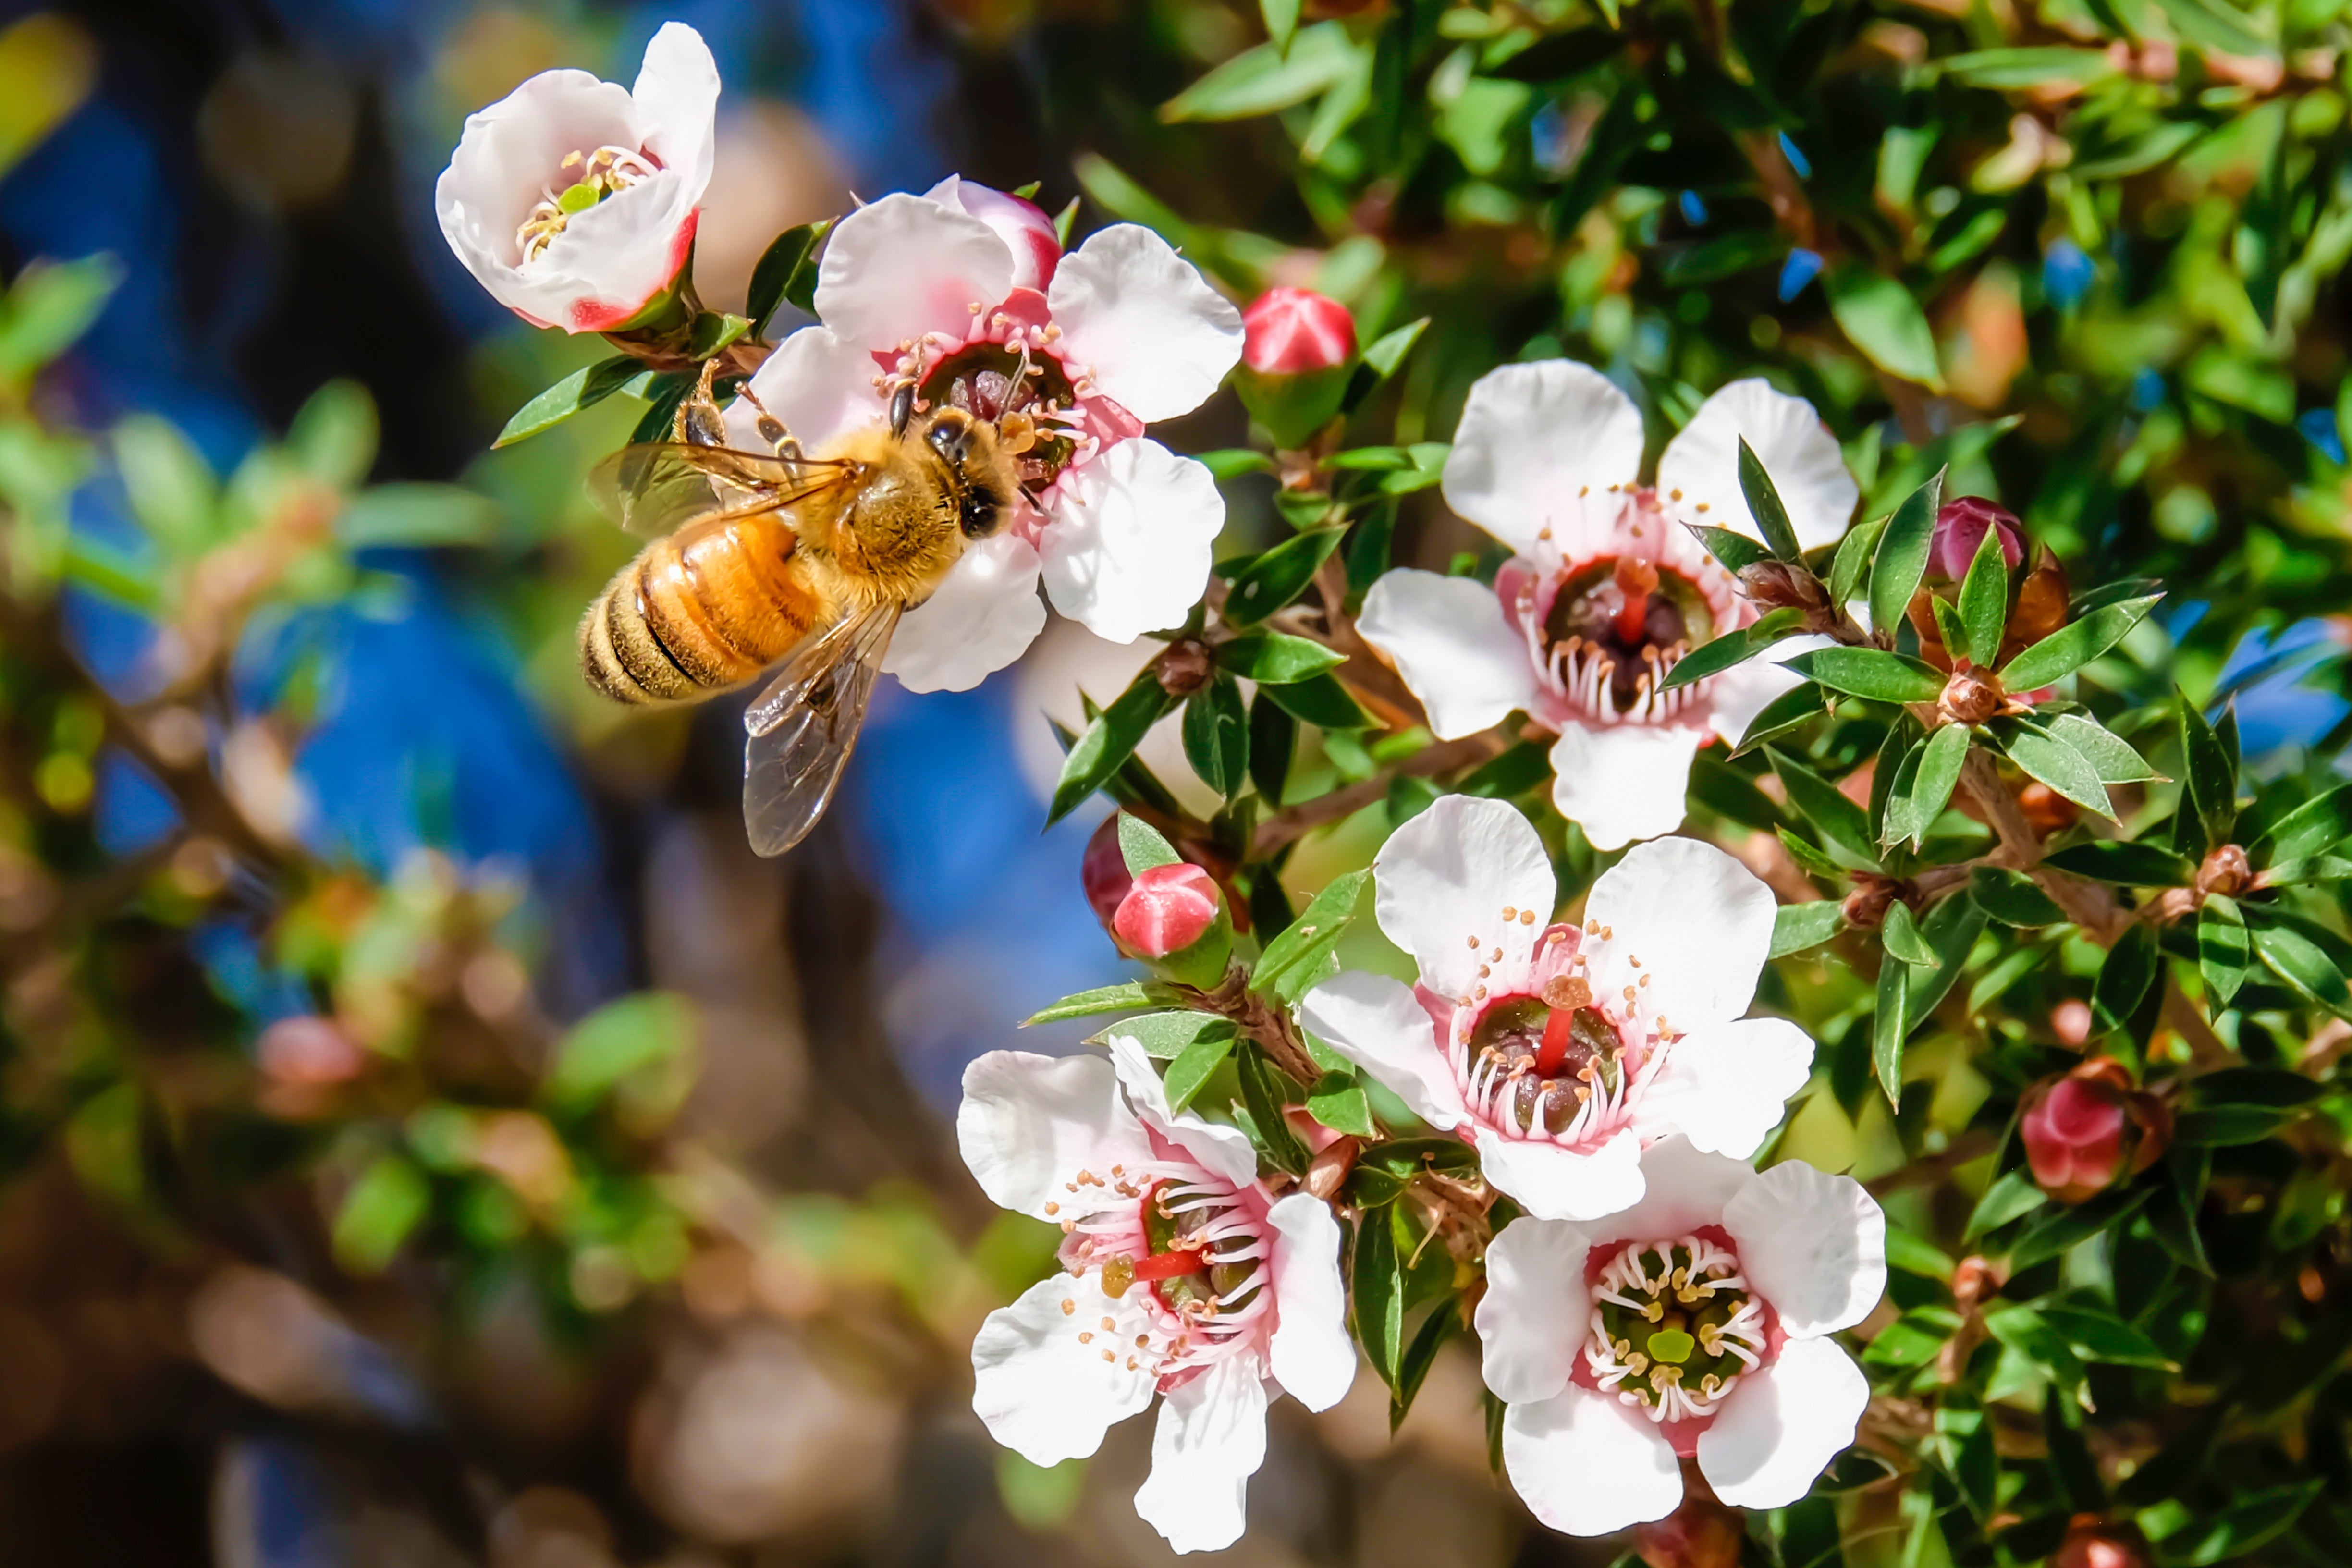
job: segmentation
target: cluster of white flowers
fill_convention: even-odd
[[[1591,367],[1559,361],[1498,369],[1474,388],[1444,475],[1450,505],[1513,552],[1495,585],[1406,568],[1373,584],[1360,624],[1450,740],[1521,715],[1553,739],[1554,804],[1604,850],[1637,841],[1564,922],[1551,859],[1534,826],[1507,803],[1450,795],[1393,832],[1374,863],[1378,924],[1415,965],[1415,979],[1339,973],[1302,998],[1299,1026],[1389,1089],[1429,1128],[1461,1138],[1519,1215],[1492,1236],[1475,1314],[1486,1386],[1507,1405],[1501,1448],[1512,1483],[1547,1524],[1588,1535],[1663,1517],[1679,1503],[1685,1457],[1726,1503],[1764,1509],[1794,1501],[1854,1433],[1868,1388],[1831,1333],[1859,1322],[1885,1285],[1884,1216],[1851,1178],[1752,1161],[1811,1074],[1814,1042],[1785,1019],[1746,1017],[1774,931],[1775,898],[1738,859],[1675,830],[1696,750],[1739,732],[1793,674],[1760,662],[1668,692],[1664,679],[1694,646],[1754,623],[1756,612],[1685,524],[1756,531],[1738,476],[1740,440],[1759,454],[1806,547],[1835,540],[1857,501],[1836,445],[1804,402],[1744,380],[1707,399],[1641,487],[1643,423],[1631,398]],[[1241,355],[1242,317],[1158,236],[1119,224],[1066,252],[1053,223],[1025,199],[950,178],[923,195],[887,195],[833,227],[817,273],[815,311],[751,377],[759,402],[811,450],[887,416],[893,388],[954,387],[1040,429],[1015,526],[968,551],[939,594],[907,616],[887,666],[914,689],[965,688],[1019,656],[1045,624],[1040,598],[1116,641],[1181,623],[1202,595],[1224,509],[1209,472],[1142,432],[1207,400]],[[1109,1426],[1161,1399],[1140,1512],[1181,1552],[1236,1541],[1276,1394],[1326,1409],[1357,1375],[1342,1273],[1347,1211],[1284,1176],[1265,1177],[1245,1130],[1171,1104],[1151,1058],[1115,1028],[1108,1058],[992,1052],[970,1066],[957,1131],[967,1164],[994,1202],[1061,1228],[1060,1270],[988,1319],[972,1349],[976,1412],[997,1439],[1041,1466],[1095,1452]],[[450,244],[496,298],[534,323],[625,332],[679,289],[710,168],[718,72],[698,36],[674,23],[656,35],[632,91],[577,72],[547,72],[470,120],[437,195]]]

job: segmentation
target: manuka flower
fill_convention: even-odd
[[[1486,1386],[1505,1403],[1503,1460],[1513,1487],[1546,1525],[1577,1535],[1599,1535],[1671,1514],[1684,1496],[1678,1458],[1693,1458],[1719,1500],[1737,1508],[1770,1509],[1795,1502],[1853,1437],[1870,1391],[1853,1358],[1826,1335],[1859,1322],[1879,1300],[1885,1280],[1884,1214],[1856,1182],[1790,1162],[1759,1174],[1742,1161],[1703,1152],[1675,1137],[1644,1153],[1645,1197],[1633,1208],[1593,1224],[1524,1218],[1508,1225],[1487,1248],[1487,1289],[1475,1311]]]
[[[751,395],[812,453],[848,429],[886,418],[890,391],[911,382],[922,406],[952,403],[992,420],[1020,413],[1036,427],[1036,441],[1020,458],[1025,499],[1007,529],[971,547],[932,599],[904,617],[884,667],[914,689],[965,689],[1019,656],[1045,624],[1034,589],[1041,577],[1054,606],[1107,639],[1122,643],[1182,621],[1202,591],[1224,504],[1207,468],[1142,436],[1147,424],[1191,412],[1214,392],[1243,350],[1241,315],[1159,236],[1134,225],[1113,225],[1063,255],[1043,214],[1018,198],[953,178],[922,195],[892,194],[847,216],[829,234],[814,300],[822,323],[793,332],[751,379]],[[730,417],[747,446],[755,415],[744,401]]]
[[[1777,905],[1771,891],[1726,852],[1677,837],[1636,847],[1593,885],[1580,926],[1550,922],[1557,894],[1552,867],[1536,830],[1507,803],[1449,795],[1397,830],[1376,857],[1377,916],[1382,931],[1418,962],[1418,985],[1354,971],[1320,984],[1302,1002],[1304,1026],[1386,1084],[1425,1121],[1475,1143],[1486,1179],[1539,1218],[1591,1220],[1624,1209],[1643,1197],[1643,1148],[1676,1132],[1710,1152],[1752,1156],[1809,1074],[1814,1042],[1786,1019],[1742,1019],[1768,952]]]
[[[1472,579],[1403,568],[1383,575],[1368,594],[1360,625],[1364,637],[1393,662],[1443,740],[1475,734],[1518,710],[1553,734],[1554,803],[1601,849],[1672,832],[1681,823],[1691,757],[1712,738],[1736,742],[1759,710],[1799,679],[1769,660],[1756,660],[1671,692],[1659,689],[1666,675],[1694,647],[1753,623],[1759,613],[1684,524],[1757,532],[1738,481],[1738,443],[1744,436],[1775,482],[1800,542],[1809,548],[1838,538],[1858,498],[1837,446],[1809,405],[1750,378],[1718,390],[1664,450],[1654,489],[1639,486],[1643,423],[1632,400],[1596,371],[1576,362],[1554,361],[1498,368],[1473,386],[1444,476],[1448,504],[1514,552],[1491,590]],[[1820,645],[1791,640],[1783,655]]]
[[[1138,1044],[1113,1034],[1111,1059],[993,1051],[967,1068],[957,1131],[963,1156],[987,1194],[1001,1205],[1061,1225],[1063,1270],[990,1316],[973,1344],[974,1408],[997,1440],[1041,1466],[1094,1453],[1108,1427],[1162,1396],[1150,1477],[1136,1496],[1138,1511],[1180,1552],[1223,1549],[1242,1535],[1246,1482],[1265,1459],[1266,1408],[1272,1393],[1286,1392],[1315,1411],[1337,1403],[1352,1383],[1356,1357],[1344,1323],[1339,1226],[1326,1204],[1302,1192],[1276,1199],[1257,1181],[1255,1152],[1240,1131],[1170,1110],[1162,1084]]]
[[[499,302],[533,323],[579,332],[621,329],[664,294],[688,259],[713,164],[719,77],[710,51],[696,30],[677,22],[665,24],[648,44],[635,87],[626,89],[580,70],[550,70],[530,78],[502,100],[468,117],[458,145],[436,187],[436,207],[444,236],[461,262]]]

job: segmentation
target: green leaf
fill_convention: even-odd
[[[1907,1019],[1913,1026],[1927,1017],[1942,1001],[1962,973],[1965,962],[1985,926],[1985,915],[1971,900],[1963,898],[1948,898],[1937,903],[1919,923],[1920,934],[1938,957],[1938,967],[1932,969],[1912,968],[1906,993]]]
[[[1712,525],[1690,525],[1690,531],[1716,560],[1735,575],[1747,566],[1773,559],[1770,550],[1748,535]]]
[[[1170,1060],[1200,1040],[1217,1035],[1231,1037],[1235,1031],[1235,1025],[1216,1014],[1185,1010],[1145,1014],[1119,1020],[1089,1037],[1089,1044],[1107,1044],[1114,1036],[1134,1040],[1151,1058]]]
[[[1766,755],[1787,792],[1791,805],[1827,839],[1872,865],[1877,864],[1867,819],[1864,810],[1832,784],[1794,759],[1768,745]]]
[[[2183,39],[2208,50],[2252,58],[2274,58],[2278,48],[2268,26],[2224,0],[2157,0],[2159,6]]]
[[[1937,729],[1926,742],[1912,793],[1912,816],[1917,826],[1915,840],[1922,837],[1942,814],[1949,801],[1965,762],[1972,732],[1966,725],[1948,724]]]
[[[2012,1271],[2019,1271],[2063,1253],[2120,1223],[2148,1201],[2153,1193],[2150,1184],[2137,1184],[2128,1188],[2113,1188],[2076,1206],[2056,1206],[2028,1227],[2013,1245],[2010,1254]]]
[[[1148,666],[1128,688],[1093,720],[1069,750],[1049,807],[1047,825],[1060,820],[1104,785],[1134,752],[1147,732],[1175,706],[1175,700],[1161,686],[1153,669]]]
[[[1882,962],[1876,984],[1875,1010],[1873,1022],[1873,1062],[1876,1077],[1891,1108],[1900,1109],[1906,1037],[1911,1022],[1906,1007],[1911,966],[1889,954]]]
[[[1811,948],[1831,939],[1843,923],[1843,903],[1835,900],[1820,900],[1779,906],[1768,956],[1778,958]]]
[[[1234,120],[1267,114],[1303,102],[1339,84],[1357,65],[1358,47],[1339,22],[1321,22],[1294,33],[1284,45],[1271,42],[1243,51],[1213,68],[1160,108],[1160,118],[1167,122]]]
[[[1262,630],[1244,634],[1221,645],[1215,652],[1220,667],[1239,678],[1267,685],[1297,682],[1344,664],[1347,656],[1308,638]]]
[[[2000,1176],[1989,1186],[1973,1209],[1961,1237],[1964,1245],[2046,1205],[2048,1199],[2025,1169],[2017,1170]]]
[[[2126,929],[2109,952],[2095,978],[2092,1001],[2095,1018],[2103,1030],[2115,1030],[2126,1025],[2158,979],[2160,957],[2152,928],[2137,921]]]
[[[2162,596],[2158,595],[2128,600],[2095,610],[2021,651],[2000,669],[1997,676],[2005,689],[2014,693],[2024,693],[2050,686],[2110,649],[2137,625]]]
[[[1327,730],[1352,730],[1376,728],[1379,721],[1367,713],[1335,676],[1326,672],[1295,682],[1265,686],[1260,694],[1298,719]]]
[[[1785,562],[1801,562],[1802,553],[1783,503],[1768,472],[1742,436],[1738,437],[1738,475],[1743,496],[1763,538],[1774,555]]]
[[[2076,749],[2026,720],[2000,721],[1989,728],[2004,751],[2024,772],[2070,800],[2098,816],[2112,818],[2114,812],[2095,766]]]
[[[2008,569],[1999,530],[1988,527],[1958,595],[1958,612],[1967,632],[1965,653],[1972,666],[1988,668],[1997,661],[2006,619],[2009,591]]]
[[[2108,1312],[2081,1306],[2045,1303],[2037,1308],[2046,1322],[2060,1332],[2075,1354],[2084,1361],[2176,1371],[2178,1363],[2141,1330]]]
[[[1820,686],[1809,681],[1798,685],[1769,703],[1752,720],[1731,755],[1738,756],[1768,741],[1823,715],[1826,700]]]
[[[1272,1164],[1294,1176],[1305,1174],[1309,1157],[1282,1113],[1285,1099],[1277,1081],[1284,1081],[1261,1047],[1252,1041],[1243,1040],[1235,1058],[1244,1104],[1255,1130],[1257,1142]]]
[[[1234,1051],[1239,1035],[1234,1026],[1227,1022],[1223,1032],[1204,1031],[1172,1058],[1162,1079],[1171,1110],[1182,1110]]]
[[[1990,918],[2011,928],[2031,929],[2063,923],[2068,917],[2032,878],[2018,870],[1979,865],[1971,874],[1970,897]]]
[[[2328,1096],[2331,1087],[2287,1068],[2245,1067],[2221,1069],[2200,1075],[2188,1082],[2189,1099],[2199,1108],[2254,1107],[2272,1109],[2301,1109]]]
[[[711,358],[744,337],[753,324],[748,318],[723,312],[704,311],[697,316],[689,328],[688,356],[698,362]]]
[[[339,378],[320,387],[307,399],[293,419],[286,441],[287,454],[309,475],[338,489],[362,484],[373,464],[379,448],[380,423],[373,395],[357,382]]]
[[[1158,999],[1153,991],[1139,983],[1129,982],[1068,994],[1023,1020],[1023,1027],[1113,1012],[1139,1010],[1153,1006]]]
[[[616,355],[575,372],[541,392],[515,412],[492,444],[494,448],[508,446],[545,430],[616,393],[643,369],[642,363],[629,355]]]
[[[389,1266],[404,1242],[430,1211],[429,1180],[412,1162],[388,1153],[370,1164],[347,1191],[333,1221],[331,1240],[338,1261],[356,1275],[375,1275]]]
[[[1923,1366],[1933,1361],[1961,1325],[1958,1314],[1948,1308],[1930,1306],[1915,1309],[1885,1326],[1864,1349],[1861,1358],[1865,1364],[1895,1368]],[[1835,1538],[1830,1540],[1831,1552],[1835,1552]],[[1805,1559],[1810,1563],[1822,1559]]]
[[[1181,858],[1165,837],[1142,818],[1131,813],[1122,811],[1116,814],[1116,833],[1124,863],[1130,877],[1137,876],[1152,868],[1181,863]]]
[[[2258,866],[2270,867],[2315,857],[2352,837],[2352,784],[2340,784],[2294,808],[2271,826],[2251,847],[2251,857]]]
[[[1370,871],[1364,868],[1337,876],[1314,898],[1295,921],[1265,946],[1251,973],[1251,988],[1292,1005],[1324,975],[1325,967],[1351,921]]]
[[[696,384],[696,377],[684,373],[667,373],[651,376],[641,387],[647,404],[628,438],[633,444],[672,440],[677,411]]]
[[[1430,324],[1431,318],[1424,316],[1384,334],[1361,352],[1340,405],[1343,413],[1351,412],[1363,404],[1377,388],[1391,377]]]
[[[1903,501],[1885,523],[1873,560],[1867,593],[1873,626],[1885,637],[1893,637],[1926,571],[1933,539],[1934,523],[1940,506],[1945,473],[1940,469]]]
[[[1842,881],[1846,874],[1846,868],[1809,841],[1790,832],[1788,828],[1776,826],[1775,834],[1792,858],[1811,875],[1834,881]]]
[[[1833,266],[1822,279],[1836,324],[1861,353],[1881,370],[1939,394],[1945,390],[1933,331],[1909,287],[1857,261]],[[1892,626],[1890,621],[1874,621],[1874,626]]]
[[[1393,1390],[1389,1419],[1392,1436],[1409,1413],[1420,1389],[1444,1344],[1461,1326],[1460,1315],[1448,1301],[1441,1304],[1429,1314],[1402,1355]]]
[[[659,993],[640,993],[604,1005],[572,1028],[555,1048],[551,1068],[540,1086],[541,1100],[558,1111],[577,1113],[607,1095],[633,1075],[672,1059],[691,1047],[695,1035],[695,1010],[683,997]]]
[[[1832,562],[1828,586],[1832,604],[1841,609],[1852,602],[1862,590],[1865,575],[1888,521],[1882,518],[1853,528],[1840,543]]]
[[[2185,757],[2186,795],[2199,818],[2208,848],[2229,843],[2235,826],[2237,783],[2235,767],[2215,731],[2184,693],[2176,692],[2179,739]]]
[[[1750,626],[1710,639],[1676,662],[1658,689],[1662,691],[1675,689],[1737,666],[1801,627],[1803,613],[1792,607],[1785,607],[1769,612]]]
[[[1372,1120],[1369,1096],[1352,1073],[1328,1072],[1310,1087],[1306,1104],[1310,1114],[1324,1126],[1339,1132],[1367,1139],[1378,1136],[1378,1130]]]
[[[2080,713],[2063,712],[2039,721],[2053,737],[2064,742],[2084,756],[2104,784],[2117,784],[2161,779],[2134,747],[2091,719]]]
[[[479,543],[490,537],[501,512],[498,503],[483,494],[454,485],[418,482],[378,485],[356,494],[335,518],[334,531],[339,542],[352,550],[377,547],[421,548]]]
[[[2193,863],[2158,846],[2141,842],[2091,840],[2053,852],[2044,858],[2044,864],[2087,879],[2118,885],[2139,887],[2168,887],[2187,885],[2196,873]]]
[[[2065,82],[2085,87],[2116,73],[2117,68],[2102,50],[2060,47],[2028,47],[1987,49],[1947,57],[1940,64],[1945,74],[1973,87],[2011,89]]]
[[[1947,649],[1964,657],[1969,639],[1968,630],[1957,605],[1943,596],[1931,596],[1929,600],[1930,612],[1939,637]]]
[[[2165,1542],[2165,1562],[2185,1568],[2245,1561],[2256,1549],[2290,1531],[2311,1503],[2325,1494],[2330,1481],[2325,1475],[2237,1497],[2208,1523],[2192,1522]],[[2175,9],[2186,0],[2170,0],[2167,10]]]
[[[2252,949],[2246,924],[2234,900],[2220,895],[2210,895],[2200,912],[2198,925],[2198,949],[2200,972],[2216,1006],[2227,1006],[2242,985],[2252,962]]]
[[[1941,967],[1940,957],[1920,934],[1913,914],[1907,905],[1897,900],[1889,903],[1881,930],[1882,942],[1887,954],[1905,963],[1927,969]]]
[[[1297,723],[1262,689],[1251,703],[1249,769],[1253,784],[1269,810],[1281,804],[1296,744]]]
[[[755,267],[748,288],[746,313],[754,333],[764,338],[773,314],[788,298],[798,301],[802,295],[793,286],[805,271],[809,292],[813,292],[818,249],[832,225],[832,219],[793,226],[776,237],[762,254]]]
[[[1373,1370],[1394,1394],[1402,1359],[1406,1286],[1386,1207],[1364,1211],[1358,1219],[1351,1270],[1351,1296],[1357,1336]]]
[[[1238,795],[1247,779],[1249,741],[1248,721],[1239,688],[1231,676],[1221,673],[1187,700],[1181,723],[1181,738],[1186,755],[1196,774],[1213,790],[1229,799]]]
[[[2325,951],[2303,933],[2287,927],[2265,922],[2249,925],[2252,945],[2265,965],[2300,994],[2342,1017],[2352,1012],[2352,994],[2347,994],[2346,979]]]
[[[1192,454],[1193,458],[1210,470],[1212,477],[1222,482],[1253,473],[1273,473],[1276,466],[1269,454],[1244,447],[1216,449]]]
[[[0,377],[17,382],[58,358],[93,325],[124,276],[124,268],[112,256],[102,253],[70,262],[33,261],[24,267],[0,302]]]
[[[1238,629],[1253,626],[1296,599],[1312,582],[1316,573],[1338,546],[1345,530],[1338,528],[1316,528],[1286,540],[1265,551],[1234,574],[1220,616],[1226,626]]]
[[[220,487],[205,459],[176,427],[154,415],[131,415],[116,425],[111,434],[116,467],[136,520],[151,540],[172,555],[184,557],[201,552],[215,542]]]

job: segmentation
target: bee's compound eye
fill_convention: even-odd
[[[927,434],[927,440],[939,454],[952,462],[961,462],[968,454],[971,443],[971,427],[967,420],[942,418],[933,424]]]
[[[960,528],[966,537],[975,539],[990,536],[998,530],[1003,511],[993,500],[983,495],[974,493],[966,495],[961,505]]]

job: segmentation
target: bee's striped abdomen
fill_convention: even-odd
[[[782,514],[768,514],[683,531],[654,543],[620,571],[584,616],[579,637],[583,671],[591,685],[617,700],[635,704],[695,700],[751,679],[801,639],[824,607],[793,556],[796,535]]]

